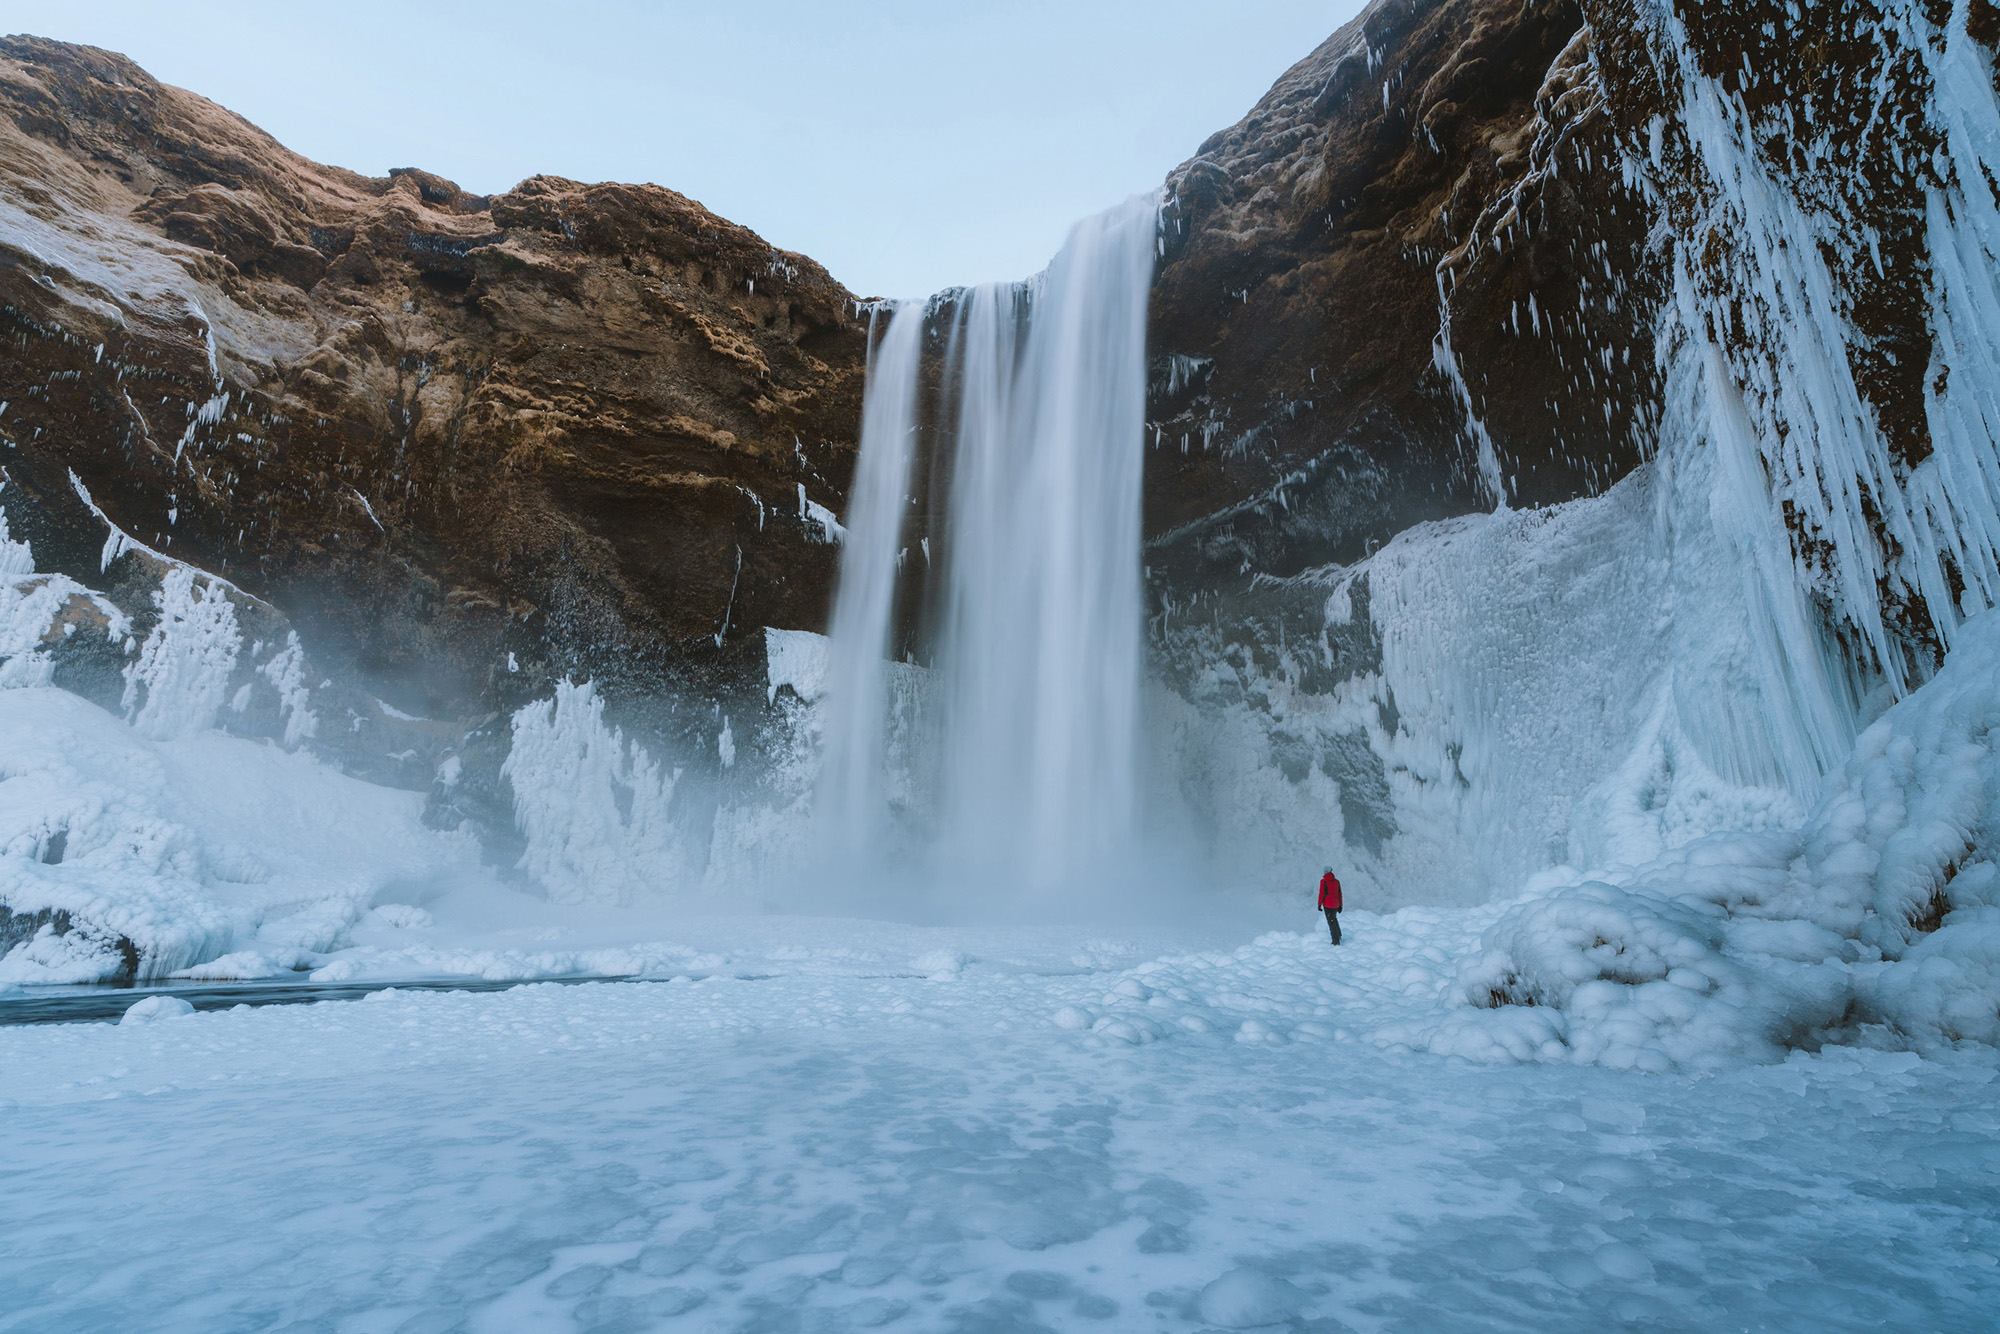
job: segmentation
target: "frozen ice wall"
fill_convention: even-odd
[[[1716,451],[1698,448],[1678,470],[1656,461],[1598,498],[1540,510],[1503,510],[1410,529],[1361,564],[1315,570],[1266,590],[1311,631],[1277,646],[1203,645],[1208,660],[1183,697],[1164,697],[1159,723],[1171,744],[1155,790],[1176,807],[1162,823],[1200,828],[1211,845],[1213,879],[1250,886],[1307,885],[1330,855],[1372,904],[1472,903],[1515,892],[1531,874],[1567,864],[1594,866],[1645,858],[1703,833],[1798,819],[1804,800],[1787,787],[1769,742],[1770,685],[1759,668],[1757,607],[1746,597],[1729,514],[1716,508]],[[1323,671],[1336,658],[1350,674]]]
[[[1894,613],[1918,612],[1942,647],[1950,647],[1960,621],[2000,595],[2000,457],[1994,452],[2000,393],[1991,353],[2000,324],[1994,261],[2000,242],[1993,181],[2000,162],[2000,126],[1986,52],[1967,33],[1969,8],[1893,0],[1864,9],[1852,37],[1863,63],[1844,77],[1773,104],[1708,73],[1682,18],[1670,5],[1649,6],[1655,46],[1672,61],[1662,78],[1676,106],[1672,133],[1655,133],[1640,169],[1679,216],[1673,259],[1675,290],[1662,333],[1663,356],[1693,343],[1717,363],[1707,403],[1715,436],[1737,435],[1762,472],[1746,465],[1735,483],[1746,506],[1783,512],[1800,536],[1790,580],[1827,601],[1857,663],[1902,694],[1929,674],[1922,647],[1898,632]],[[1882,217],[1906,207],[1925,219],[1917,249],[1926,259],[1931,353],[1923,394],[1928,439],[1891,440],[1883,402],[1871,400],[1856,365],[1877,340],[1859,317],[1856,284],[1842,275],[1859,258],[1881,275],[1893,240]],[[1836,102],[1843,95],[1867,111],[1858,141]]]

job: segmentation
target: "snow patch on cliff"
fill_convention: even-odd
[[[558,901],[627,903],[669,889],[678,879],[684,857],[669,808],[680,774],[663,768],[643,747],[603,721],[604,706],[594,684],[563,681],[552,699],[525,705],[512,719],[512,747],[501,771],[513,786],[516,818],[527,845],[521,866]]]
[[[177,563],[168,569],[154,598],[159,617],[140,650],[138,659],[126,668],[122,705],[137,730],[157,741],[192,735],[212,727],[225,701],[241,644],[234,608],[220,583],[207,579],[196,589],[196,570]]]

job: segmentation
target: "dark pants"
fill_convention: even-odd
[[[1342,939],[1337,910],[1329,908],[1323,910],[1325,914],[1330,933],[1332,945],[1339,945]]]

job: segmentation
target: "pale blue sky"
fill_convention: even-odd
[[[301,4],[256,0],[10,0],[0,25],[125,52],[155,75],[231,107],[306,156],[378,175],[395,166],[423,166],[486,194],[540,171],[586,180],[654,181],[685,193],[783,247],[811,254],[860,295],[918,295],[955,283],[1026,276],[1046,263],[1072,220],[1155,185],[1210,133],[1237,121],[1281,73],[1361,9],[1360,0],[730,0],[598,0],[532,5],[513,0]]]

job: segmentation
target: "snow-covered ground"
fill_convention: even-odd
[[[1269,933],[1240,948],[1123,965],[1116,947],[1041,960],[1018,933],[898,929],[896,944],[922,953],[882,972],[833,966],[871,924],[785,919],[705,927],[704,951],[777,961],[771,977],[522,987],[496,995],[384,992],[364,1001],[170,1016],[145,1022],[0,1029],[1,1330],[953,1330],[1278,1328],[1296,1330],[1987,1329],[2000,1291],[2000,1058],[1986,1045],[1917,1054],[1844,1047],[1691,1076],[1539,1064],[1481,1065],[1381,1044],[1385,1026],[1435,1009],[1477,924],[1421,909],[1388,919],[1353,913],[1340,950],[1315,933]]]

